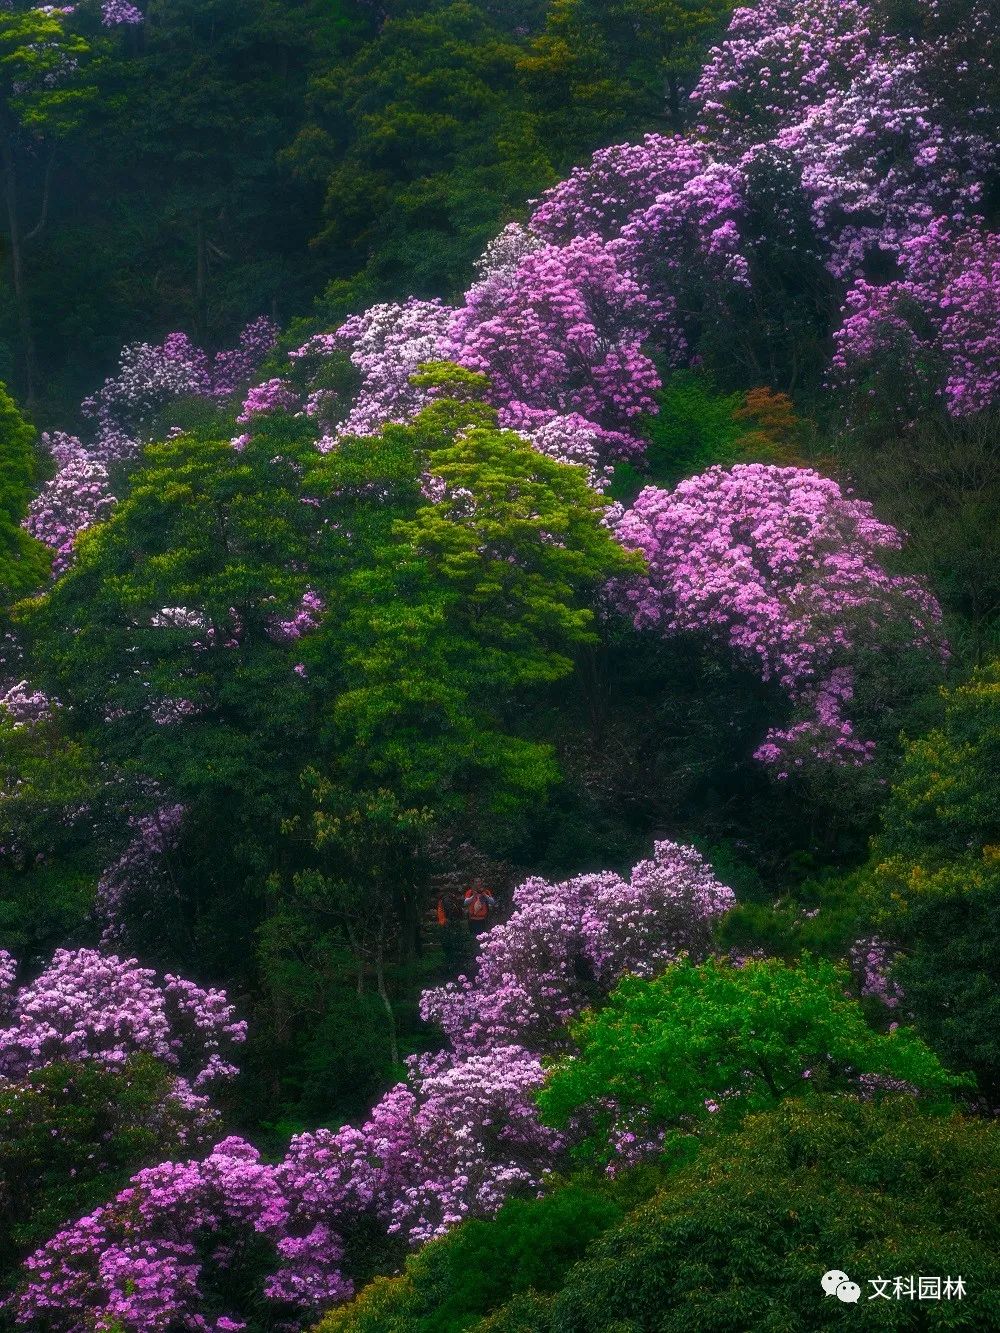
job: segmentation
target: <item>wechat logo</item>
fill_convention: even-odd
[[[841,1301],[845,1303],[857,1303],[861,1294],[859,1285],[853,1282],[846,1273],[840,1270],[830,1270],[821,1277],[821,1284],[826,1295],[835,1295]]]

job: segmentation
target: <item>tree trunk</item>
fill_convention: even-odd
[[[381,935],[376,945],[375,958],[376,978],[377,990],[387,1016],[389,1028],[390,1055],[394,1065],[399,1063],[399,1055],[395,1020],[385,983],[384,968],[384,942]]]

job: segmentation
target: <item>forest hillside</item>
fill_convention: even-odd
[[[1000,13],[986,0],[239,0],[87,0],[60,8],[10,0],[0,8],[3,282],[0,295],[0,1330],[72,1333],[806,1333],[827,1328],[1000,1328],[1000,227]]]

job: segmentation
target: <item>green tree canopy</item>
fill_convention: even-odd
[[[869,1089],[904,1084],[931,1094],[942,1094],[963,1081],[947,1074],[936,1057],[911,1030],[902,1027],[885,1036],[868,1027],[859,1004],[846,994],[847,974],[829,963],[806,958],[796,967],[772,960],[749,960],[740,967],[713,959],[699,967],[682,960],[653,981],[624,977],[606,1007],[583,1018],[573,1030],[579,1053],[557,1064],[538,1101],[545,1116],[559,1126],[582,1114],[592,1116],[595,1130],[592,1146],[602,1154],[614,1124],[623,1122],[652,1140],[660,1132],[734,1121],[751,1112],[768,1109],[787,1096],[811,1095],[813,1089],[855,1091],[867,1075]]]
[[[943,725],[909,744],[888,803],[867,875],[877,930],[902,949],[893,971],[904,990],[904,1007],[914,1015],[919,1030],[953,1069],[973,1069],[985,1094],[994,1099],[1000,1090],[1000,1000],[995,980],[1000,971],[1000,664],[994,662],[946,693]]]
[[[0,603],[5,607],[18,598],[34,591],[45,581],[50,561],[49,551],[25,531],[21,525],[33,493],[36,474],[35,431],[22,415],[4,385],[0,383]]]
[[[940,1327],[974,1330],[989,1325],[997,1277],[996,1218],[1000,1201],[1000,1137],[994,1122],[923,1114],[912,1098],[895,1096],[876,1103],[839,1095],[790,1100],[701,1146],[691,1161],[677,1160],[658,1177],[632,1171],[615,1182],[582,1179],[536,1200],[508,1204],[492,1222],[467,1222],[408,1261],[403,1276],[373,1282],[351,1303],[325,1316],[315,1333],[675,1333],[726,1333],[734,1328],[805,1333],[850,1322],[866,1329]],[[870,1300],[875,1277],[908,1279],[924,1274],[964,1278],[965,1296],[951,1301]],[[845,1271],[863,1288],[860,1302],[851,1308],[824,1294],[819,1278],[832,1267]]]

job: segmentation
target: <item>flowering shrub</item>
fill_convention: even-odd
[[[811,108],[799,123],[780,132],[775,141],[801,165],[803,188],[810,200],[817,230],[830,247],[830,268],[837,277],[848,278],[861,272],[872,251],[895,255],[902,242],[922,232],[938,213],[969,221],[981,199],[981,181],[989,166],[991,149],[975,136],[964,137],[946,126],[941,111],[927,94],[919,55],[909,53],[871,62],[848,91]]]
[[[127,0],[103,0],[101,11],[102,21],[105,27],[126,26],[135,26],[144,22],[144,16],[141,10]]]
[[[427,394],[412,383],[411,378],[424,362],[446,359],[450,350],[448,331],[452,310],[440,302],[411,299],[403,304],[383,303],[345,321],[335,333],[316,335],[290,354],[293,361],[302,361],[340,351],[348,351],[350,362],[361,373],[361,386],[352,407],[333,435],[324,437],[317,446],[322,450],[332,447],[337,437],[347,435],[375,435],[388,422],[402,423],[412,418],[428,400]]]
[[[74,543],[80,533],[107,516],[117,501],[110,491],[108,466],[87,450],[77,438],[58,433],[42,439],[48,446],[58,469],[54,477],[44,485],[30,505],[24,525],[28,532],[55,551],[52,569],[54,576],[64,572],[71,560]]]
[[[315,1310],[351,1295],[352,1286],[339,1270],[343,1252],[337,1234],[319,1223],[304,1231],[288,1206],[277,1168],[262,1163],[258,1151],[239,1138],[227,1138],[203,1161],[169,1162],[140,1171],[113,1201],[64,1229],[26,1262],[29,1282],[18,1301],[16,1318],[21,1325],[41,1324],[53,1330],[78,1330],[82,1314],[129,1333],[185,1327],[232,1333],[248,1326],[238,1313],[218,1315],[207,1323],[199,1312],[213,1304],[212,1279],[248,1261],[254,1268],[260,1266],[255,1251],[261,1240],[268,1242],[280,1265],[267,1284],[265,1295],[284,1306],[290,1301]]]
[[[647,304],[638,285],[621,270],[610,250],[595,237],[576,237],[563,247],[547,245],[526,255],[503,284],[484,284],[470,289],[464,306],[454,315],[450,331],[459,363],[489,376],[502,424],[524,429],[544,422],[549,416],[572,412],[613,427],[625,425],[640,412],[653,408],[652,393],[659,383],[654,367],[640,348],[649,327]]]
[[[13,992],[13,962],[5,952],[0,959],[0,981],[6,991],[7,1026],[0,1031],[0,1077],[17,1078],[28,1070],[63,1060],[92,1060],[111,1065],[121,1064],[132,1052],[147,1052],[166,1063],[198,1091],[233,1077],[238,1072],[228,1057],[234,1045],[245,1041],[246,1023],[236,1020],[235,1011],[222,990],[205,989],[168,973],[159,981],[151,969],[140,967],[135,959],[124,959],[89,949],[59,950],[35,981]]]
[[[840,712],[851,696],[851,667],[860,650],[894,627],[921,651],[940,650],[940,608],[920,580],[886,573],[879,554],[900,547],[900,533],[875,518],[870,505],[845,495],[835,481],[809,470],[747,463],[727,470],[718,467],[678,485],[672,493],[647,487],[618,521],[615,534],[625,546],[643,552],[649,573],[614,589],[613,597],[639,629],[650,628],[667,635],[698,632],[724,645],[765,681],[774,680],[807,714],[807,727],[823,758],[857,763],[866,757]],[[773,732],[756,754],[767,763],[780,763],[786,743],[801,732]]]
[[[850,951],[849,961],[858,981],[861,995],[866,998],[877,998],[889,1009],[895,1009],[903,997],[902,989],[890,974],[895,951],[887,941],[876,936],[857,941]]]
[[[722,163],[708,163],[702,171],[689,177],[675,189],[660,194],[648,207],[635,211],[611,247],[624,270],[636,277],[656,327],[656,337],[672,364],[687,364],[694,350],[692,333],[707,308],[724,309],[732,288],[745,289],[751,286],[750,267],[745,251],[745,175],[740,168]]]
[[[408,1083],[396,1085],[379,1101],[361,1130],[321,1131],[294,1139],[283,1171],[319,1163],[322,1173],[308,1184],[323,1191],[323,1215],[336,1217],[359,1200],[372,1207],[390,1234],[401,1234],[412,1246],[422,1243],[469,1216],[492,1216],[512,1192],[535,1192],[555,1161],[562,1138],[539,1124],[533,1096],[545,1077],[538,1057],[518,1045],[502,1045],[462,1058],[449,1053],[410,1058]],[[291,1189],[302,1189],[301,1176]]]
[[[904,241],[899,252],[902,277],[880,285],[859,279],[847,293],[844,322],[837,333],[832,369],[833,384],[859,407],[866,399],[897,404],[903,420],[912,420],[928,400],[940,399],[952,416],[964,417],[985,409],[1000,400],[1000,236],[992,232],[958,231],[947,217],[938,217],[919,235]]]
[[[628,881],[611,872],[579,876],[555,885],[540,879],[528,879],[514,892],[514,915],[482,936],[476,975],[424,993],[420,1014],[442,1026],[454,1051],[469,1054],[500,1044],[520,1044],[543,1052],[562,1041],[565,1023],[612,986],[627,971],[649,976],[682,953],[703,957],[709,949],[713,921],[733,905],[733,892],[718,881],[695,850],[664,841],[655,844],[653,858],[634,866]]]
[[[361,1127],[297,1135],[280,1165],[271,1168],[242,1140],[225,1140],[203,1162],[169,1163],[139,1173],[114,1201],[61,1232],[29,1260],[17,1312],[22,1323],[46,1316],[53,1329],[73,1330],[83,1314],[118,1318],[126,1333],[197,1318],[206,1305],[206,1253],[222,1268],[235,1263],[252,1232],[273,1246],[265,1296],[307,1310],[346,1298],[353,1288],[342,1270],[342,1240],[366,1216],[416,1246],[470,1216],[492,1216],[512,1193],[536,1193],[567,1141],[539,1120],[534,1098],[545,1077],[539,1053],[557,1049],[564,1039],[561,1024],[607,993],[625,970],[650,976],[681,954],[706,955],[713,921],[733,904],[733,896],[694,850],[663,841],[625,880],[611,873],[580,876],[556,886],[530,879],[516,892],[514,916],[482,936],[476,978],[424,993],[421,1011],[444,1027],[451,1048],[433,1056],[410,1057],[408,1079],[386,1092]],[[112,1011],[106,1042],[115,1053],[137,1028],[148,1049],[179,1051],[180,1035],[165,1043],[167,999],[174,1030],[193,1038],[203,1076],[222,1077],[211,1044],[233,1027],[224,997],[167,977],[160,1008],[147,1000],[133,1024],[132,995],[150,990],[152,974],[109,959],[111,995],[119,982],[123,1000]],[[66,1040],[85,1050],[95,1039],[77,1009]],[[85,975],[96,975],[101,965],[85,960]],[[238,1321],[214,1324],[215,1329],[239,1328]],[[623,1136],[623,1155],[633,1151]]]
[[[706,147],[685,137],[646,134],[641,144],[619,144],[597,151],[588,165],[574,168],[568,177],[545,193],[530,217],[530,231],[551,244],[565,243],[578,236],[595,236],[606,241],[615,238],[635,213],[651,206],[661,194],[675,192],[704,171],[709,162]]]
[[[31,534],[54,550],[53,573],[58,576],[68,568],[78,533],[107,518],[117,501],[110,484],[111,470],[136,463],[156,418],[169,403],[191,395],[222,400],[232,397],[273,347],[278,329],[269,319],[260,318],[245,327],[235,348],[209,356],[182,333],[171,333],[160,346],[137,342],[122,349],[119,371],[81,405],[83,414],[95,423],[94,439],[89,444],[59,431],[43,438],[56,465],[56,475],[44,485],[30,507],[24,525]],[[291,399],[256,407],[265,398],[260,385],[252,402],[254,412],[291,404]],[[114,22],[127,23],[134,20],[121,17]]]
[[[239,424],[247,424],[256,416],[269,413],[281,409],[287,409],[295,405],[296,400],[289,386],[281,378],[273,378],[250,388],[245,399],[240,412],[236,419]]]
[[[870,59],[888,44],[870,5],[854,0],[759,0],[754,4],[735,8],[724,40],[709,53],[698,84],[691,96],[697,115],[699,132],[718,142],[744,147],[768,138],[789,125],[797,123],[809,108],[850,87],[855,78],[864,73]]]
[[[941,41],[910,42],[888,33],[874,7],[855,1],[764,0],[734,12],[726,38],[711,52],[693,97],[701,130],[738,166],[759,146],[771,143],[791,154],[797,164],[819,236],[826,243],[831,271],[846,279],[861,273],[872,251],[893,254],[905,239],[918,235],[938,212],[969,220],[980,197],[983,178],[995,161],[985,124],[953,125],[934,70],[941,54]]]

